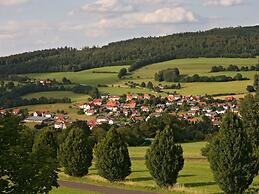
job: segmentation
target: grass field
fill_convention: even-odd
[[[22,97],[28,99],[44,97],[49,98],[62,98],[67,97],[71,99],[72,101],[72,103],[78,103],[87,101],[90,96],[82,94],[78,94],[68,91],[53,91],[49,92],[40,92],[29,94]]]
[[[104,93],[109,93],[113,95],[119,95],[127,93],[152,93],[150,90],[136,88],[135,89],[116,87],[116,85],[123,85],[130,80],[138,83],[151,81],[156,84],[159,83],[154,81],[154,74],[159,71],[169,68],[178,67],[181,73],[181,74],[190,75],[196,74],[209,76],[222,75],[234,76],[238,72],[225,72],[211,73],[209,72],[212,66],[217,65],[227,66],[233,64],[240,66],[245,65],[254,65],[258,63],[258,60],[254,58],[245,58],[247,59],[239,58],[194,58],[192,59],[180,59],[149,65],[140,69],[139,69],[127,76],[125,80],[119,80],[116,73],[123,67],[129,67],[127,66],[120,66],[96,68],[79,72],[66,72],[48,73],[26,74],[30,77],[40,79],[47,79],[47,78],[60,80],[64,77],[66,77],[74,83],[92,85],[102,84],[115,85],[115,87],[110,87],[100,88],[100,91]],[[182,83],[183,88],[176,91],[181,94],[186,95],[225,94],[233,93],[238,94],[246,93],[246,86],[253,83],[253,77],[258,72],[252,71],[240,72],[243,76],[252,79],[248,81],[223,82],[219,83],[214,82],[208,83]],[[169,90],[166,92],[173,92],[176,90]],[[161,82],[164,84],[173,84],[171,83]],[[105,72],[111,72],[109,73],[103,73]]]
[[[131,175],[127,178],[125,182],[114,183],[110,183],[104,179],[98,176],[94,164],[91,168],[88,175],[82,178],[76,178],[68,176],[63,173],[60,173],[60,178],[64,180],[74,181],[79,182],[86,183],[90,183],[110,186],[130,189],[155,191],[166,194],[185,193],[222,193],[217,185],[214,180],[209,165],[209,163],[205,160],[195,159],[197,160],[185,160],[184,168],[180,173],[178,179],[178,186],[172,190],[167,190],[158,188],[155,183],[148,171],[145,165],[145,160],[132,160],[132,171]],[[207,143],[203,142],[197,142],[193,143],[188,143],[182,144],[184,152],[184,157],[200,158],[201,156],[200,149]],[[147,147],[130,147],[129,152],[131,157],[144,157]],[[259,177],[256,177],[251,187],[255,189],[259,189]]]
[[[28,76],[32,78],[39,79],[45,79],[49,78],[50,79],[55,79],[61,81],[63,77],[65,77],[69,79],[74,83],[81,84],[93,85],[102,84],[110,84],[114,83],[118,81],[117,73],[112,73],[115,72],[119,72],[120,69],[124,67],[129,67],[127,66],[114,66],[110,67],[105,67],[92,69],[78,72],[65,72],[49,73],[45,73],[25,74]],[[94,72],[111,72],[109,73],[92,73]]]
[[[57,189],[56,188],[51,191],[50,194],[102,194],[100,193],[99,193],[88,191],[76,189],[64,187],[61,187]]]
[[[93,118],[92,116],[80,115],[77,114],[78,110],[79,109],[72,104],[48,104],[46,105],[32,105],[20,107],[21,108],[27,108],[30,113],[32,113],[36,111],[44,111],[57,112],[57,110],[63,110],[68,113],[71,120],[74,121],[78,119],[79,120],[88,120]]]

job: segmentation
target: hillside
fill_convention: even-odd
[[[105,46],[101,47],[86,48],[79,50],[72,48],[62,48],[45,50],[9,56],[0,58],[0,70],[1,74],[30,73],[52,72],[71,71],[77,71],[105,66],[126,65],[131,65],[130,70],[134,70],[146,65],[173,59],[203,57],[239,57],[243,58],[248,57],[254,57],[259,55],[259,26],[254,26],[252,27],[242,27],[232,28],[214,29],[202,32],[182,33],[161,37],[138,38],[130,40],[111,43]]]

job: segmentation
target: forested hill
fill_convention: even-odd
[[[143,66],[153,63],[177,58],[198,57],[254,57],[259,55],[259,26],[254,26],[252,27],[244,27],[217,29],[202,32],[182,33],[161,37],[138,38],[129,40],[112,43],[102,47],[86,48],[79,50],[72,48],[66,48],[52,49],[32,52],[9,56],[0,58],[0,74],[28,73],[39,72],[72,71],[77,71],[104,66],[131,64],[130,70],[132,71]]]

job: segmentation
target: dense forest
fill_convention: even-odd
[[[129,40],[112,43],[102,47],[86,47],[80,50],[69,47],[31,52],[4,57],[0,57],[0,74],[12,74],[40,72],[75,71],[105,66],[120,65],[130,64],[132,66],[128,69],[132,71],[143,66],[156,62],[166,61],[172,59],[192,57],[254,57],[259,55],[259,26],[254,26],[252,27],[242,27],[217,29],[201,32],[180,33],[167,36],[159,37],[137,38]]]

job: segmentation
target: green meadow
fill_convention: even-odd
[[[111,183],[102,178],[98,176],[94,164],[91,167],[88,175],[84,177],[80,178],[71,177],[66,175],[62,172],[60,174],[60,179],[84,183],[90,183],[95,184],[122,188],[129,189],[141,190],[156,191],[162,194],[191,193],[222,193],[219,187],[215,182],[207,160],[201,158],[201,153],[200,149],[205,146],[206,142],[197,142],[193,143],[187,143],[181,144],[183,148],[184,152],[185,162],[183,170],[180,173],[178,179],[178,183],[175,188],[167,189],[162,189],[157,187],[154,181],[146,168],[144,160],[132,160],[132,172],[130,176],[123,182]],[[131,158],[138,157],[144,157],[147,147],[129,147],[129,153]],[[252,185],[251,186],[250,191],[254,190],[259,189],[259,177],[256,177]]]
[[[258,59],[254,58],[189,58],[187,59],[178,59],[150,65],[146,66],[131,73],[122,80],[118,80],[117,73],[121,68],[130,66],[120,66],[104,67],[98,68],[77,72],[68,72],[46,73],[27,74],[27,76],[38,79],[54,79],[60,80],[64,77],[70,79],[73,83],[90,85],[105,84],[109,85],[109,87],[105,87],[99,88],[102,93],[109,93],[113,95],[119,95],[129,93],[154,93],[149,90],[141,88],[125,88],[125,83],[132,81],[138,83],[152,81],[155,85],[160,83],[154,81],[154,74],[159,71],[169,68],[173,68],[178,67],[182,75],[192,75],[196,74],[210,76],[222,75],[235,76],[238,72],[227,72],[210,73],[211,66],[218,65],[226,66],[233,64],[240,66],[248,65],[247,66],[258,64]],[[212,95],[221,94],[228,94],[232,93],[237,94],[243,94],[247,93],[246,86],[253,83],[253,76],[259,72],[251,71],[239,72],[245,77],[251,78],[248,80],[244,81],[222,82],[182,83],[183,88],[177,92],[184,95],[197,95],[214,94]],[[165,84],[169,85],[173,83],[162,82],[159,84],[165,85]],[[173,92],[176,90],[167,90],[163,92]],[[165,96],[165,93],[160,94]]]
[[[73,92],[67,91],[51,91],[49,92],[39,92],[30,94],[23,96],[23,98],[28,99],[44,97],[49,98],[62,98],[67,97],[71,99],[72,101],[72,103],[76,103],[83,102],[87,101],[90,97],[89,95],[79,94]]]
[[[94,85],[101,84],[110,84],[114,83],[118,81],[117,73],[121,68],[126,67],[126,68],[129,66],[112,66],[110,67],[104,67],[87,70],[82,71],[78,72],[63,72],[47,73],[43,73],[25,74],[29,77],[37,79],[47,79],[47,78],[51,79],[55,79],[59,81],[61,81],[63,77],[70,79],[73,83],[80,84]]]

